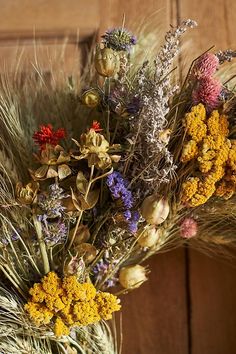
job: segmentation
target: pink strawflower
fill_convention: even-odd
[[[208,78],[213,75],[216,71],[219,65],[219,60],[217,56],[212,53],[206,53],[199,57],[199,59],[195,62],[192,73],[195,78],[199,80],[199,79]]]
[[[193,237],[196,236],[197,232],[197,223],[193,218],[189,217],[183,220],[180,226],[180,233],[181,237],[186,238],[188,239]]]
[[[193,91],[192,96],[193,101],[194,105],[201,103],[206,107],[207,111],[211,111],[219,106],[220,101],[219,97],[222,89],[222,85],[219,80],[215,79],[211,77],[207,77],[209,78],[200,79],[196,89]]]

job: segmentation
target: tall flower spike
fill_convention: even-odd
[[[45,125],[40,126],[40,130],[36,132],[33,134],[33,138],[36,144],[39,145],[41,150],[43,150],[46,148],[46,144],[48,144],[54,146],[58,145],[59,142],[64,138],[66,134],[65,129],[61,128],[55,131],[53,131],[53,128],[51,124],[49,124],[44,126]]]

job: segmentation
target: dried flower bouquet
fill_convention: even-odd
[[[113,322],[107,322],[121,306],[118,296],[140,286],[147,278],[147,270],[141,263],[152,255],[188,243],[200,248],[216,250],[223,245],[235,243],[236,142],[235,138],[236,102],[233,80],[225,80],[220,66],[236,57],[236,52],[231,50],[215,53],[207,51],[194,61],[183,84],[176,77],[173,63],[179,51],[179,41],[187,29],[197,26],[194,21],[188,20],[166,33],[165,42],[153,60],[137,63],[133,52],[138,39],[123,27],[110,30],[103,35],[89,66],[77,84],[75,76],[57,82],[55,72],[51,72],[52,81],[46,82],[39,66],[20,81],[18,74],[1,76],[0,113],[0,218],[1,222],[0,253],[1,284],[0,291],[0,352],[8,354],[19,353],[119,353]]]

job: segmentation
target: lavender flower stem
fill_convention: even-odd
[[[33,220],[35,228],[37,235],[38,240],[41,254],[43,262],[44,270],[45,274],[49,273],[50,272],[50,268],[48,256],[45,242],[44,241],[42,233],[42,229],[41,222],[37,220],[37,218],[34,214],[33,216]]]

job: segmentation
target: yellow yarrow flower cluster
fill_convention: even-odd
[[[218,185],[215,193],[217,196],[222,197],[225,199],[229,199],[232,195],[236,193],[236,141],[231,141],[231,147],[229,151],[228,158],[227,162],[224,176]]]
[[[184,144],[180,161],[184,163],[192,160],[197,163],[198,177],[192,177],[183,183],[182,190],[182,202],[191,207],[194,207],[205,203],[213,194],[225,197],[234,194],[233,188],[232,177],[229,184],[226,180],[226,170],[228,170],[227,179],[231,176],[233,171],[236,171],[236,144],[232,145],[230,141],[227,137],[229,133],[227,116],[219,113],[217,110],[213,111],[209,117],[207,117],[205,107],[201,104],[193,107],[190,112],[186,114],[183,124],[186,128],[186,141]]]
[[[107,320],[112,318],[112,312],[120,310],[120,306],[118,298],[110,293],[102,292],[97,292],[95,287],[90,283],[79,283],[75,276],[69,276],[61,280],[55,272],[49,272],[41,281],[41,283],[35,283],[34,285],[29,291],[31,298],[25,306],[25,310],[28,312],[30,317],[36,325],[46,325],[54,323],[54,332],[56,336],[68,335],[72,326],[85,326],[99,321],[103,319]]]

